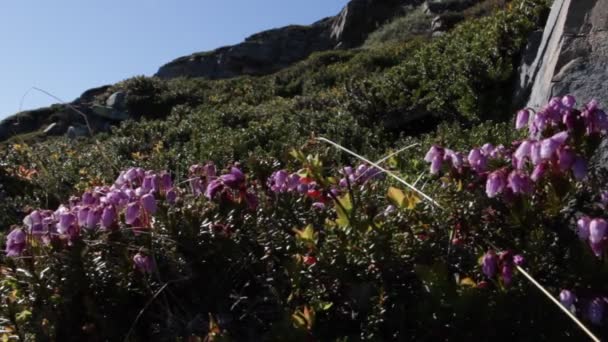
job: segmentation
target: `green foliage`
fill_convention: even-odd
[[[513,69],[528,33],[541,23],[546,1],[515,0],[510,8],[484,18],[467,21],[442,37],[433,39],[401,33],[406,29],[423,27],[427,19],[420,11],[395,20],[371,36],[365,49],[316,53],[300,63],[272,75],[222,80],[135,78],[117,84],[107,91],[126,90],[129,111],[140,119],[124,122],[109,133],[72,141],[59,136],[40,143],[11,142],[2,151],[0,170],[0,225],[7,228],[19,222],[34,207],[54,209],[81,191],[115,181],[119,171],[134,166],[171,172],[175,183],[187,189],[189,165],[213,161],[222,168],[239,161],[261,201],[257,211],[195,197],[185,191],[174,207],[161,202],[151,230],[138,235],[127,229],[112,233],[90,232],[71,246],[64,243],[31,247],[49,257],[15,260],[0,257],[0,298],[0,326],[10,326],[20,338],[122,340],[131,329],[131,340],[165,340],[206,338],[210,340],[447,340],[507,338],[514,339],[560,339],[580,335],[529,286],[519,281],[509,290],[487,291],[472,288],[483,277],[475,266],[484,246],[467,249],[449,245],[454,225],[467,223],[468,233],[508,237],[497,241],[507,248],[531,250],[534,264],[561,266],[533,271],[555,291],[564,268],[560,262],[567,252],[589,269],[599,265],[581,249],[568,244],[574,234],[546,229],[548,214],[534,219],[532,227],[516,228],[513,219],[502,215],[502,221],[480,222],[478,215],[487,203],[478,201],[480,189],[462,191],[463,184],[442,184],[425,175],[428,167],[420,158],[431,143],[462,150],[485,143],[506,144],[518,137],[507,122]],[[387,160],[385,165],[408,181],[425,183],[425,191],[447,205],[448,211],[439,213],[415,194],[388,179],[363,187],[353,186],[325,202],[327,209],[314,208],[311,199],[294,194],[272,195],[267,186],[268,175],[282,166],[307,176],[325,187],[336,184],[343,166],[353,159],[311,138],[325,136],[374,160],[405,145],[419,144]],[[144,276],[134,270],[130,258],[141,250],[153,253],[159,272]],[[468,18],[488,14],[496,2],[486,1],[462,15]],[[539,329],[539,322],[564,322],[564,329]],[[385,214],[386,206],[392,203],[398,208],[394,214]],[[288,153],[294,149],[304,151],[296,160]],[[561,216],[553,224],[567,220]]]
[[[382,44],[396,42],[401,42],[409,40],[417,36],[429,36],[431,32],[431,26],[432,16],[424,12],[422,6],[410,10],[404,16],[398,17],[383,26],[369,35],[364,44],[364,47],[373,47]]]

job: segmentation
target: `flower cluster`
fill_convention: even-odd
[[[177,196],[171,177],[167,172],[156,173],[152,171],[146,171],[140,168],[130,168],[120,174],[112,186],[99,186],[85,192],[79,197],[72,197],[67,205],[63,203],[56,211],[42,210],[35,210],[25,217],[24,222],[28,234],[47,243],[54,238],[71,240],[79,236],[82,231],[110,230],[118,228],[120,218],[124,216],[124,223],[135,229],[141,229],[150,227],[151,217],[157,210],[157,200],[162,197],[169,203],[174,203]]]
[[[325,209],[327,202],[331,200],[328,192],[326,191],[311,177],[301,176],[297,173],[289,173],[285,170],[280,170],[275,172],[268,178],[267,183],[268,188],[275,194],[290,193],[297,193],[310,198],[313,202],[312,207],[318,209]],[[335,188],[331,188],[329,191],[332,195],[337,196],[340,192]]]
[[[237,203],[246,203],[249,208],[254,209],[258,206],[258,197],[248,189],[245,175],[240,168],[236,166],[232,166],[228,173],[218,176],[216,168],[213,163],[208,163],[204,165],[198,164],[191,166],[189,170],[190,174],[189,182],[192,193],[196,196],[203,194],[207,199],[212,200],[219,197]]]
[[[20,256],[27,247],[28,239],[34,239],[48,245],[53,239],[70,243],[84,232],[117,230],[122,226],[130,227],[136,234],[144,229],[151,228],[153,215],[158,211],[157,200],[164,200],[169,206],[176,203],[179,191],[174,185],[170,174],[164,171],[158,173],[140,168],[131,168],[120,173],[112,186],[98,186],[85,192],[79,197],[70,198],[69,203],[60,205],[55,211],[47,210],[34,210],[23,219],[24,228],[14,228],[7,236],[6,253],[10,257]],[[258,202],[256,196],[247,189],[246,178],[240,169],[233,166],[228,173],[217,177],[215,167],[210,163],[203,166],[195,165],[190,168],[192,178],[189,180],[191,192],[196,195],[204,194],[208,199],[227,198],[234,202],[244,201],[251,208],[255,208]],[[137,269],[150,273],[149,256],[139,253],[133,259]]]
[[[524,264],[524,257],[518,254],[514,255],[509,251],[504,251],[497,254],[494,250],[489,250],[481,257],[481,266],[483,274],[490,279],[494,279],[498,274],[504,286],[508,286],[512,283],[514,265],[520,266]]]
[[[350,183],[350,186],[358,185],[362,185],[373,179],[380,179],[384,177],[384,173],[376,168],[372,166],[371,167],[365,164],[361,164],[355,168],[349,166],[345,166],[341,171],[343,178],[341,178],[339,182],[339,186],[343,188],[347,188]]]
[[[567,289],[563,289],[559,295],[560,302],[565,308],[574,313],[580,311],[592,324],[599,325],[603,323],[605,307],[608,302],[608,298],[604,297],[594,297],[587,300],[581,300],[571,291]],[[577,310],[577,302],[579,307],[580,307],[584,310]]]
[[[523,140],[514,142],[512,147],[508,149],[502,146],[495,147],[488,143],[479,148],[472,149],[464,159],[464,154],[438,146],[432,146],[424,158],[431,166],[429,171],[433,174],[438,174],[444,162],[449,161],[452,168],[461,173],[467,168],[486,182],[486,194],[490,199],[501,194],[508,198],[512,195],[533,193],[534,185],[550,173],[568,175],[579,181],[587,176],[587,162],[581,152],[577,151],[577,139],[594,134],[605,134],[608,129],[608,117],[605,112],[599,109],[596,101],[589,102],[582,111],[574,109],[575,99],[568,95],[562,98],[554,98],[538,113],[532,114],[530,109],[524,109],[518,112],[515,125],[517,129],[529,128],[529,137]],[[490,160],[502,161],[502,167],[492,170],[487,169]]]

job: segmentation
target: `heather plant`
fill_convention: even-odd
[[[130,167],[109,184],[91,185],[53,210],[34,209],[7,233],[2,269],[0,318],[5,330],[22,339],[103,339],[150,340],[180,337],[219,340],[283,339],[430,340],[453,338],[577,338],[584,335],[519,272],[525,269],[600,336],[605,336],[605,274],[602,261],[605,253],[606,223],[602,215],[607,196],[598,190],[602,181],[586,169],[588,161],[606,131],[606,115],[594,101],[577,110],[571,96],[553,100],[537,113],[525,108],[515,119],[521,134],[514,143],[497,146],[483,144],[465,153],[435,144],[423,158],[432,168],[423,175],[401,173],[414,167],[400,168],[396,156],[374,163],[336,165],[332,155],[310,154],[298,149],[291,151],[292,161],[284,166],[227,162],[223,168],[212,162],[194,164],[181,174]],[[386,170],[412,186],[408,187],[388,176]],[[304,149],[319,150],[313,143]],[[551,329],[559,321],[563,329]]]

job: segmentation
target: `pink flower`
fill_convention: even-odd
[[[486,277],[491,278],[493,278],[497,272],[498,262],[497,256],[493,250],[490,250],[483,255],[482,262],[482,271]]]
[[[25,233],[22,229],[14,229],[6,237],[7,241],[6,246],[6,253],[8,257],[13,257],[20,256],[24,250],[26,246],[26,239],[27,235]]]
[[[575,98],[571,95],[565,95],[567,96],[562,97],[561,102],[565,108],[566,107],[568,109],[573,109],[576,103],[576,102]]]
[[[530,177],[532,181],[536,182],[540,180],[544,175],[546,173],[547,167],[546,163],[541,163],[537,165],[536,165]]]
[[[514,170],[509,174],[508,179],[508,187],[512,190],[514,194],[524,194],[528,193],[532,191],[532,183],[529,177],[524,173],[518,170]]]
[[[152,214],[156,213],[157,209],[156,199],[155,201],[154,195],[150,194],[147,194],[143,196],[142,195],[141,200],[142,206],[144,209],[148,214]]]
[[[518,130],[525,128],[528,124],[530,116],[530,111],[527,109],[522,109],[524,110],[520,110],[517,114],[515,127]]]
[[[583,241],[588,239],[590,234],[589,227],[591,219],[586,216],[582,216],[577,222],[577,234],[580,240],[584,240]]]
[[[501,170],[498,170],[491,173],[488,177],[486,184],[486,193],[489,198],[493,198],[499,194],[503,191],[506,185],[506,177],[505,172]]]
[[[487,166],[487,157],[483,154],[481,150],[477,148],[473,148],[470,152],[468,156],[468,162],[472,169],[479,173],[480,173],[485,171]]]
[[[134,267],[142,273],[151,273],[154,269],[154,263],[151,257],[141,252],[138,253],[133,256]]]

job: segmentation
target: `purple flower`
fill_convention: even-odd
[[[100,222],[102,214],[102,209],[100,208],[96,208],[88,211],[88,213],[85,227],[88,229],[95,229],[98,223]]]
[[[151,257],[147,255],[140,252],[133,257],[133,260],[135,268],[140,272],[145,273],[150,273],[153,271],[154,267],[154,263]]]
[[[137,221],[139,221],[140,214],[141,210],[139,202],[133,202],[129,204],[128,205],[126,209],[125,220],[126,224],[132,225]]]
[[[170,174],[166,172],[162,172],[160,178],[160,187],[161,191],[165,192],[165,193],[173,188],[173,182]]]
[[[425,162],[431,163],[435,158],[439,156],[443,158],[444,151],[443,148],[433,145],[426,154],[424,158]]]
[[[323,202],[314,202],[312,205],[313,208],[319,210],[324,210],[326,206],[325,205]]]
[[[582,216],[577,222],[577,234],[580,240],[586,240],[589,238],[590,232],[589,228],[591,219],[586,216]]]
[[[498,262],[497,257],[494,251],[491,250],[485,253],[482,259],[482,271],[486,277],[491,278],[496,274],[498,265],[497,260]]]
[[[567,127],[567,129],[571,131],[572,130],[574,129],[576,125],[577,117],[576,113],[572,111],[570,111],[565,114],[564,115],[562,119],[563,124]]]
[[[503,282],[505,286],[509,286],[511,284],[513,276],[513,267],[511,263],[504,263],[502,266],[501,271],[501,275]]]
[[[229,187],[234,189],[238,189],[241,184],[245,181],[245,176],[242,171],[238,168],[236,167],[232,167],[230,171],[230,173],[220,176],[220,178],[225,185]]]
[[[204,175],[209,178],[214,178],[217,176],[217,172],[216,167],[213,163],[209,162],[203,167]]]
[[[572,170],[574,178],[579,181],[584,179],[586,177],[587,173],[587,165],[586,161],[582,158],[580,157],[576,157],[572,165]]]
[[[485,143],[481,148],[482,153],[486,156],[488,157],[492,155],[496,149],[491,143]]]
[[[531,180],[535,182],[539,181],[543,177],[546,172],[547,166],[545,163],[541,163],[537,165],[536,165],[530,177]]]
[[[524,194],[528,193],[532,191],[532,184],[530,178],[524,173],[520,171],[514,170],[509,174],[508,179],[508,187],[512,190],[514,194]]]
[[[487,166],[487,157],[483,154],[481,150],[477,148],[473,148],[470,152],[467,159],[472,169],[479,173],[484,172]]]
[[[59,221],[56,226],[59,233],[61,234],[65,234],[70,231],[71,227],[76,224],[77,220],[76,216],[72,213],[66,210],[58,214]]]
[[[589,225],[589,240],[591,248],[593,252],[597,257],[601,257],[604,251],[605,245],[603,241],[606,234],[607,224],[604,219],[593,219]]]
[[[307,193],[309,189],[309,185],[308,184],[300,183],[297,187],[297,191],[302,194],[306,194]]]
[[[278,193],[285,192],[289,190],[288,187],[287,182],[289,175],[286,170],[281,170],[274,172],[271,176],[268,181],[268,184],[270,188],[273,192]]]
[[[587,316],[590,322],[596,325],[600,325],[602,323],[604,311],[604,303],[603,299],[598,297],[598,298],[593,299],[589,304],[587,312]]]
[[[519,130],[525,128],[528,124],[530,116],[530,111],[527,109],[522,109],[524,110],[520,110],[517,114],[516,120],[516,124],[515,126],[517,130]]]
[[[513,155],[513,159],[515,160],[517,169],[521,169],[524,167],[525,163],[525,159],[530,156],[531,153],[532,141],[528,140],[524,140],[518,147]]]
[[[559,143],[551,139],[552,138],[548,138],[543,140],[540,142],[540,155],[542,159],[548,159],[556,152],[559,147]]]
[[[518,255],[513,256],[513,263],[518,266],[522,266],[525,262],[525,258],[520,254],[516,254]]]
[[[442,164],[443,157],[441,156],[438,156],[434,157],[431,163],[430,173],[433,174],[438,174],[441,168]]]
[[[7,236],[6,253],[8,257],[13,257],[20,256],[24,250],[26,246],[26,239],[27,235],[22,229],[18,229],[18,228],[11,231]]]
[[[205,196],[210,200],[214,198],[217,193],[223,189],[223,185],[221,181],[219,179],[215,179],[210,182],[205,192]]]
[[[84,192],[82,196],[81,203],[84,205],[94,205],[95,203],[95,199],[92,193],[88,192]]]
[[[575,155],[572,149],[568,146],[565,146],[561,147],[557,150],[558,162],[559,167],[562,172],[564,172],[568,170],[572,167],[573,164],[575,159]]]
[[[117,219],[117,215],[115,207],[113,205],[109,205],[104,208],[101,217],[101,226],[102,228],[107,229],[111,228],[115,223]]]
[[[593,99],[585,105],[585,109],[591,112],[592,112],[598,109],[599,107],[599,102],[595,99]]]
[[[499,194],[503,191],[506,185],[506,179],[505,172],[501,170],[497,170],[488,175],[486,186],[486,193],[489,198],[493,198]]]
[[[573,309],[574,303],[576,299],[575,295],[570,291],[566,289],[564,289],[560,292],[559,297],[561,304],[569,310],[572,311]]]
[[[167,191],[166,195],[166,199],[167,201],[170,205],[174,205],[176,202],[177,198],[177,194],[175,190],[171,189],[172,190]]]
[[[589,224],[589,241],[593,244],[597,244],[601,243],[603,239],[606,234],[606,230],[608,227],[607,222],[603,219],[592,219]]]
[[[150,194],[147,194],[143,196],[142,195],[141,200],[142,206],[144,209],[148,214],[152,214],[156,213],[157,209],[156,199],[155,199],[154,195]]]
[[[571,109],[575,107],[576,101],[573,95],[567,95],[563,97],[562,97],[561,101],[562,105],[568,109]]]
[[[81,228],[82,227],[86,226],[89,213],[90,210],[92,210],[88,207],[79,207],[77,212],[78,224]]]

